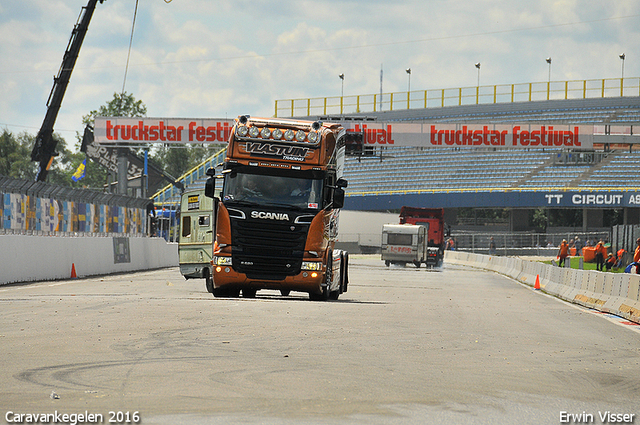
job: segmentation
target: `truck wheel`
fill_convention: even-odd
[[[386,260],[385,263],[386,267],[389,267],[391,263],[389,260]]]
[[[417,267],[415,268],[420,268],[421,263],[419,262],[421,261],[414,261],[413,264]]]
[[[284,296],[289,296],[289,295],[291,291],[289,290],[281,289],[283,290],[280,290],[281,295]]]
[[[208,268],[207,271],[205,273],[205,278],[206,288],[209,293],[213,293],[214,289],[214,284],[213,279],[208,272]]]
[[[348,269],[349,257],[348,253],[345,252],[343,258],[344,262],[343,263],[343,268],[342,273],[343,281],[342,288],[341,292],[347,292],[348,288],[349,279],[348,276]]]
[[[239,297],[240,293],[240,289],[238,288],[230,288],[226,287],[216,288],[214,287],[212,291],[213,296],[217,298],[235,298]]]
[[[242,294],[243,298],[255,298],[256,296],[257,290],[254,288],[243,288],[242,290]]]
[[[309,293],[309,299],[312,301],[324,301],[328,300],[329,296],[328,292],[326,288],[325,287],[321,293]]]

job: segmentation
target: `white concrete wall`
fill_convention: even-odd
[[[340,210],[339,233],[338,238],[340,242],[355,242],[360,244],[358,245],[380,247],[381,243],[381,239],[382,225],[390,223],[395,224],[399,224],[399,214],[344,210]]]
[[[459,251],[445,251],[445,262],[489,270],[506,275],[534,288],[537,280],[542,291],[567,301],[626,318],[636,323],[640,323],[640,274],[626,274],[579,270],[559,267],[512,257],[502,257],[477,254]]]
[[[0,284],[45,280],[67,279],[71,277],[72,264],[74,265],[78,277],[178,266],[177,243],[166,243],[163,238],[129,238],[130,263],[114,263],[113,237],[69,237],[14,235],[0,235]]]

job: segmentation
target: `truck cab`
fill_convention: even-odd
[[[347,182],[341,178],[344,164],[344,130],[339,124],[239,116],[232,130],[224,166],[219,176],[223,181],[223,190],[218,200],[217,225],[212,262],[213,284],[213,295],[217,297],[255,297],[258,290],[264,289],[279,290],[282,295],[288,295],[292,291],[306,292],[312,300],[337,299],[339,295],[347,290],[347,252],[334,249],[338,233],[339,211],[344,202],[344,192]],[[213,169],[208,171],[207,196],[212,196],[213,183],[217,173]]]

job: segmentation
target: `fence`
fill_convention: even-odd
[[[612,245],[619,249],[624,248],[628,253],[633,254],[637,246],[636,240],[640,237],[640,225],[617,225],[612,227]]]
[[[543,82],[440,89],[359,95],[275,100],[275,117],[300,116],[388,111],[420,108],[520,102],[565,99],[577,99],[634,96],[640,96],[640,78],[621,78]]]
[[[450,236],[454,243],[454,250],[485,254],[490,254],[491,237],[495,244],[495,255],[508,256],[526,255],[531,256],[555,256],[563,239],[572,242],[577,235],[584,245],[588,242],[594,246],[601,239],[605,241],[612,241],[612,246],[619,248],[617,242],[613,242],[609,232],[578,232],[556,233],[489,233],[455,232]],[[339,241],[343,243],[350,243],[358,246],[362,253],[375,253],[380,252],[381,235],[377,233],[339,233]],[[640,237],[640,226],[635,226],[638,237]],[[632,244],[635,248],[635,238]]]
[[[610,232],[566,232],[568,233],[456,233],[452,235],[455,245],[455,249],[476,253],[487,254],[491,252],[491,237],[495,245],[495,255],[535,255],[540,256],[555,255],[562,240],[566,240],[572,243],[577,235],[584,246],[594,245],[600,240],[611,241]]]
[[[82,189],[76,189],[43,182],[33,182],[0,176],[0,199],[2,203],[0,210],[0,234],[56,235],[63,236],[147,236],[149,226],[148,211],[151,201],[147,199],[130,197]]]

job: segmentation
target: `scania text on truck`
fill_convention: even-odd
[[[230,134],[226,157],[222,172],[223,190],[219,200],[213,258],[213,296],[232,296],[255,297],[257,290],[264,289],[279,290],[283,296],[293,291],[307,292],[312,300],[337,299],[341,293],[346,292],[348,284],[348,253],[334,248],[338,233],[339,210],[344,204],[344,189],[348,184],[342,177],[344,162],[344,130],[339,124],[239,116]],[[216,170],[210,169],[206,189],[207,196],[214,196]]]
[[[409,224],[420,225],[426,228],[427,238],[427,257],[426,262],[427,266],[440,266],[444,257],[445,239],[444,209],[440,208],[420,208],[403,206],[400,211],[400,224]]]

